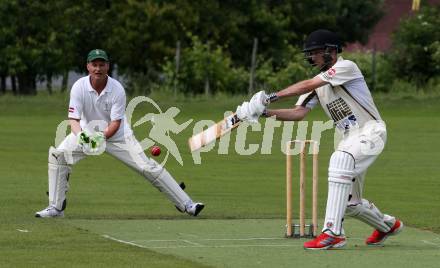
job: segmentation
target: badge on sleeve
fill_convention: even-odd
[[[336,74],[336,69],[332,68],[330,68],[327,72],[328,77],[331,78],[335,76]]]

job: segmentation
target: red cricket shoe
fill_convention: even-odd
[[[392,228],[387,232],[382,232],[378,230],[375,230],[370,237],[367,238],[366,243],[368,245],[382,245],[385,240],[390,236],[396,235],[397,234],[402,230],[404,226],[402,222],[400,220],[396,219],[396,221]]]
[[[317,250],[322,250],[326,249],[339,248],[343,247],[346,243],[346,241],[345,237],[341,236],[332,236],[324,232],[323,232],[316,238],[312,240],[308,241],[304,243],[304,249]]]

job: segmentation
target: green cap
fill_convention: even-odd
[[[90,62],[97,59],[101,59],[106,61],[108,62],[109,60],[107,54],[104,50],[100,49],[92,49],[88,54],[87,58],[87,62]]]

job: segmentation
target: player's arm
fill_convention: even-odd
[[[71,128],[71,132],[76,135],[78,135],[82,130],[80,124],[80,120],[82,115],[83,109],[83,98],[79,84],[76,82],[72,87],[70,92],[70,96],[68,114],[69,123]]]
[[[78,119],[73,118],[69,118],[69,122],[71,129],[72,133],[76,135],[82,131],[80,124],[80,120]]]
[[[266,116],[268,117],[275,116],[277,120],[286,121],[300,121],[309,113],[311,109],[306,107],[300,106],[296,106],[295,108],[289,109],[270,109],[266,110],[265,115]]]
[[[327,81],[323,81],[318,75],[313,78],[301,81],[290,86],[282,90],[275,93],[277,99],[292,96],[298,96],[312,91],[328,83]]]
[[[115,120],[110,122],[110,123],[104,131],[105,132],[103,132],[106,139],[108,139],[112,137],[118,130],[121,124],[121,119],[117,120]]]
[[[125,115],[126,98],[125,91],[121,87],[121,92],[116,98],[112,106],[110,113],[110,122],[106,129],[104,131],[104,135],[106,139],[110,138],[117,132],[121,125],[122,120],[124,119]]]
[[[328,83],[327,81],[322,80],[318,75],[313,78],[301,81],[290,86],[284,89],[274,93],[268,95],[263,91],[258,92],[253,96],[249,102],[245,102],[241,105],[237,107],[236,113],[239,119],[243,121],[248,121],[253,122],[257,121],[258,117],[263,113],[269,103],[273,102],[281,98],[292,96],[302,95],[310,92]],[[285,116],[287,112],[288,113],[287,117],[290,118],[295,115],[290,115],[291,111],[284,111],[281,116]]]

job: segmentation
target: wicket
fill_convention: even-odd
[[[316,237],[318,224],[317,226],[318,180],[318,142],[313,140],[296,140],[287,142],[286,155],[286,225],[287,229],[286,233],[286,237],[302,238],[303,237]],[[292,219],[292,157],[290,153],[292,143],[295,145],[300,143],[300,168],[299,197],[300,202],[299,211],[299,224],[293,224]],[[306,181],[306,144],[313,147],[313,160],[312,183],[312,224],[305,224],[305,203],[306,195],[305,191]],[[305,232],[306,227],[308,227],[308,233]]]

